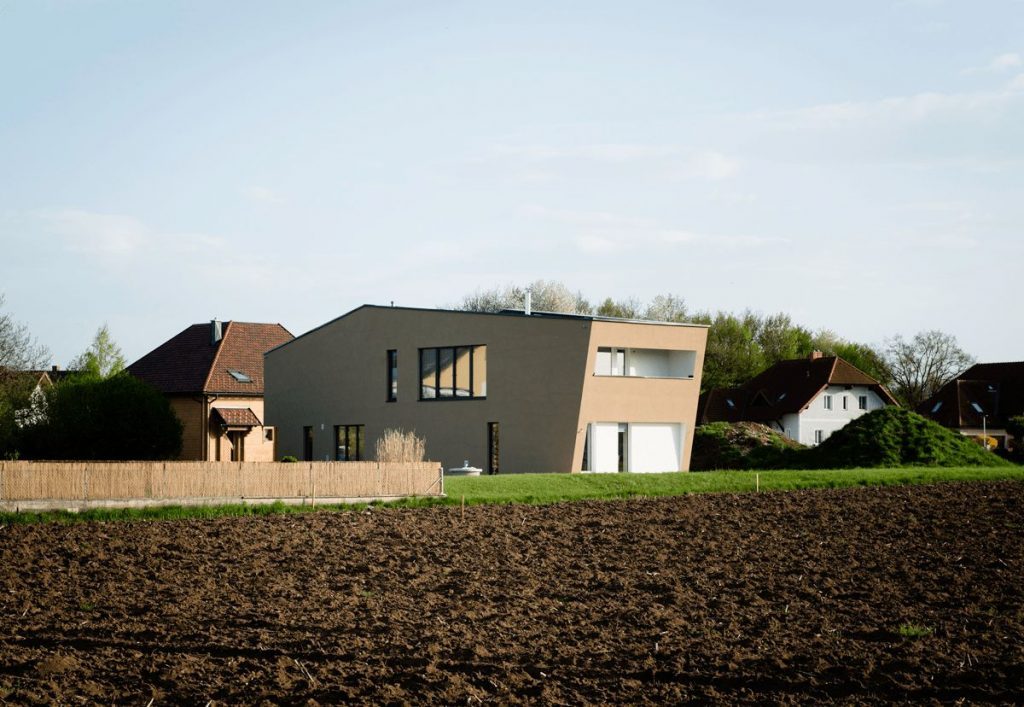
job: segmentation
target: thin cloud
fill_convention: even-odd
[[[38,218],[50,233],[61,238],[69,250],[78,253],[91,254],[103,257],[125,257],[136,253],[151,240],[152,233],[142,222],[130,216],[115,214],[106,214],[74,209],[63,209],[51,211],[39,212]]]
[[[992,59],[989,63],[983,66],[966,68],[958,72],[962,75],[969,75],[981,73],[1002,73],[1020,68],[1024,65],[1024,58],[1019,54],[1015,52],[1007,52],[998,55]]]
[[[241,195],[253,201],[269,204],[279,204],[284,203],[283,197],[273,190],[264,186],[251,185],[240,188]]]
[[[199,253],[205,256],[224,251],[226,243],[223,238],[201,233],[180,233],[159,231],[130,215],[93,212],[79,209],[58,209],[38,212],[34,214],[37,224],[43,232],[58,238],[67,251],[101,260],[122,262],[126,260],[146,258],[152,260],[164,257]]]
[[[608,166],[620,167],[627,166],[671,178],[698,179],[718,181],[733,177],[741,169],[741,160],[713,149],[687,149],[677,145],[660,145],[636,143],[602,143],[568,147],[497,145],[481,161],[503,163],[514,167],[526,174],[542,174],[547,178],[560,171],[568,171],[574,168],[598,168]]]

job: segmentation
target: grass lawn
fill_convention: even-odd
[[[754,492],[757,487],[763,492],[818,488],[973,481],[1024,480],[1024,466],[1003,467],[904,468],[795,471],[734,471],[646,474],[533,474],[469,477],[446,477],[445,484],[446,498],[413,498],[379,505],[394,507],[419,507],[466,504],[496,504],[515,503],[542,504],[589,499],[618,499],[722,492],[733,493]],[[274,504],[182,507],[178,506],[131,509],[97,509],[74,513],[60,511],[11,513],[0,511],[0,523],[100,521],[113,520],[161,520],[312,512],[310,506],[290,506],[279,502]],[[366,508],[368,503],[345,506],[318,505],[315,510],[358,510]]]
[[[967,481],[1024,480],[1024,466],[1007,467],[969,467],[935,468],[930,467],[793,471],[727,471],[655,474],[542,474],[445,478],[445,489],[448,503],[460,503],[464,494],[466,503],[543,503],[587,499],[607,499],[659,496],[714,492],[753,492],[758,484],[761,491],[792,490],[796,489]]]

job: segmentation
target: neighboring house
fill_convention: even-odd
[[[1024,362],[976,364],[945,384],[932,396],[919,405],[917,412],[966,436],[977,436],[985,433],[994,438],[1001,448],[1007,448],[1012,437],[1005,431],[1008,418],[1024,414]]]
[[[698,413],[698,423],[751,421],[766,424],[789,438],[806,445],[819,444],[852,420],[870,411],[898,403],[885,387],[876,380],[839,357],[826,357],[815,351],[809,358],[780,361],[740,387],[729,389],[713,389],[702,395]]]
[[[264,403],[263,354],[270,349],[292,339],[292,334],[279,324],[214,321],[210,323],[192,325],[128,367],[128,372],[152,385],[166,395],[174,411],[184,425],[181,460],[234,461],[275,461],[274,429],[264,424]]]
[[[425,437],[427,457],[451,469],[467,462],[488,472],[671,471],[688,469],[707,332],[706,326],[632,321],[588,316],[522,312],[482,313],[365,305],[269,352],[266,357],[267,420],[278,429],[279,452],[310,460],[373,459],[376,441],[387,428],[400,428]]]
[[[28,407],[16,410],[14,414],[15,423],[20,427],[24,427],[44,421],[46,417],[46,391],[74,371],[64,371],[55,365],[48,371],[22,371],[15,374],[20,380],[19,387],[23,385],[22,390],[30,390],[28,397]]]

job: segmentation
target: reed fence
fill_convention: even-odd
[[[307,503],[443,495],[443,473],[437,462],[310,462],[292,463],[230,462],[46,462],[0,461],[0,510],[165,505],[200,505],[214,503],[283,501],[289,503]]]

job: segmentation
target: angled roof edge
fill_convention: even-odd
[[[502,310],[498,312],[487,312],[453,309],[363,304],[298,336],[265,352],[264,356],[294,343],[307,336],[365,309],[378,309],[487,316],[521,317],[523,318],[581,320],[635,324],[698,328],[707,329],[711,326],[706,324],[629,319],[590,315],[533,311],[530,315],[526,315],[524,310]]]

